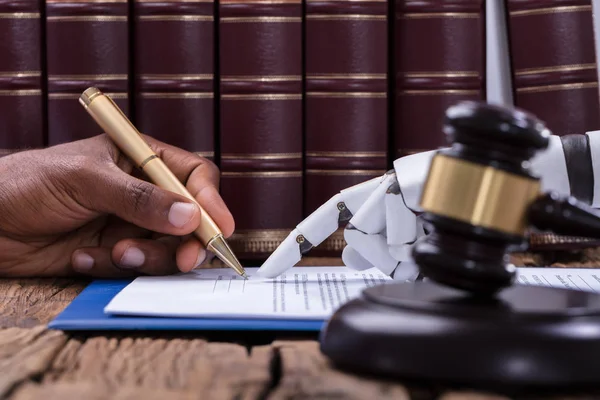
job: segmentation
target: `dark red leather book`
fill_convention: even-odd
[[[510,50],[513,72],[513,85],[515,105],[531,112],[546,122],[552,133],[561,136],[569,134],[583,134],[588,131],[600,129],[600,107],[598,95],[598,82],[591,0],[507,0],[508,10],[507,24],[510,41]],[[598,246],[598,240],[549,234],[533,234],[530,240],[530,251],[551,251],[572,250]]]
[[[66,1],[46,0],[46,32],[48,91],[48,141],[50,145],[86,138],[103,132],[78,102],[78,98],[85,89],[91,86],[96,86],[112,98],[126,114],[129,114],[128,78],[129,68],[129,16],[127,0],[93,1]]]
[[[43,79],[42,10],[42,5],[41,1],[23,0],[0,0],[0,156],[15,151],[27,148],[38,148],[44,145],[44,100],[42,83]]]
[[[447,144],[442,128],[444,115],[448,107],[458,102],[466,100],[485,100],[485,2],[481,0],[406,0],[396,2],[396,10],[394,44],[395,86],[394,148],[396,157],[446,146]]]
[[[136,124],[141,131],[162,141],[193,152],[210,159],[214,157],[214,2],[210,0],[162,0],[158,1],[136,0],[134,4],[134,29],[133,62],[135,74],[134,105]]]
[[[236,231],[230,243],[240,258],[263,258],[269,255],[302,218],[303,134],[302,107],[302,8],[300,0],[283,0],[278,2],[249,0],[222,0],[219,5],[220,125],[220,142],[221,192],[236,221]]]
[[[591,0],[507,0],[508,7],[508,29],[510,41],[510,52],[514,76],[514,97],[515,105],[530,111],[543,120],[554,134],[562,136],[568,134],[583,134],[588,131],[600,129],[600,120],[597,75]]]
[[[389,166],[387,154],[388,148],[388,3],[384,1],[353,1],[345,0],[322,1],[306,0],[306,113],[305,145],[306,168],[304,216],[307,216],[341,190],[383,174]],[[339,231],[310,254],[339,255],[345,244]]]

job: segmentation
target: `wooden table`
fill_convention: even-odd
[[[70,279],[0,279],[0,398],[13,400],[38,399],[145,399],[331,399],[498,400],[507,398],[490,393],[411,385],[349,374],[335,370],[319,352],[316,335],[291,337],[242,333],[206,334],[197,332],[96,334],[92,333],[75,335],[47,329],[45,325],[68,305],[89,281]],[[307,260],[305,264],[335,264],[340,260]]]

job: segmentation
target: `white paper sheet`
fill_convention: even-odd
[[[275,278],[261,278],[254,275],[257,268],[247,268],[248,280],[241,278],[232,269],[203,269],[184,274],[161,277],[138,277],[117,295],[113,299],[105,308],[105,313],[127,315],[181,317],[244,318],[271,318],[317,320],[323,320],[330,316],[340,305],[358,296],[364,288],[390,281],[389,277],[375,269],[360,271],[353,270],[346,267],[296,267]]]
[[[518,268],[517,283],[525,285],[546,286],[592,292],[600,292],[600,269],[576,268],[529,268]]]
[[[250,318],[325,320],[342,304],[359,296],[363,289],[374,285],[394,281],[375,269],[358,271],[343,267],[325,267],[296,267],[273,279],[253,276],[257,268],[247,268],[250,280],[245,280],[230,269],[197,270],[190,273],[163,277],[139,277],[118,294],[105,308],[105,313],[125,315],[174,317]],[[579,268],[519,268],[517,284],[560,287],[600,293],[600,270]]]

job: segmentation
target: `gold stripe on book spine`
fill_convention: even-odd
[[[331,74],[323,73],[318,74],[307,74],[307,79],[386,79],[388,75],[384,74],[369,74],[365,73],[359,74],[343,74],[329,73]]]
[[[212,3],[215,1],[211,0],[134,0],[135,3],[187,3]]]
[[[271,253],[276,250],[278,246],[282,243],[292,230],[272,229],[267,229],[263,230],[243,230],[234,232],[232,236],[227,240],[235,253]],[[342,230],[340,228],[314,249],[336,252],[341,252],[346,245]]]
[[[48,78],[49,81],[70,80],[94,80],[98,81],[109,80],[123,80],[128,79],[128,74],[99,74],[97,75],[49,75]]]
[[[324,175],[333,176],[348,175],[359,176],[376,175],[380,175],[384,174],[387,170],[333,170],[311,169],[307,169],[305,173],[312,175]]]
[[[457,71],[451,72],[442,71],[438,72],[411,72],[401,73],[397,75],[405,78],[415,78],[436,77],[443,77],[447,78],[460,77],[478,77],[479,73],[475,71]]]
[[[405,90],[401,91],[401,94],[416,95],[431,95],[444,94],[467,95],[476,95],[481,92],[478,90],[456,89],[436,89],[432,90]]]
[[[374,15],[352,14],[341,14],[337,15],[329,14],[326,15],[322,14],[308,14],[306,17],[307,20],[316,20],[335,21],[358,20],[387,21],[387,16],[383,15]]]
[[[577,12],[592,12],[592,5],[581,5],[579,6],[563,6],[549,7],[529,10],[525,10],[511,11],[509,16],[520,16],[539,15],[560,13]]]
[[[387,157],[387,153],[383,152],[307,152],[305,156],[314,157],[331,157],[354,158],[358,158],[379,157]]]
[[[295,75],[284,75],[262,76],[255,76],[239,75],[241,76],[229,75],[230,76],[225,75],[220,77],[220,80],[224,82],[243,81],[266,82],[272,82],[301,81],[303,76]]]
[[[173,92],[140,92],[139,95],[140,97],[148,99],[210,99],[214,98],[214,93],[210,92],[183,92],[179,93]]]
[[[158,80],[162,79],[185,80],[210,80],[214,78],[214,74],[142,74],[138,75],[138,79]]]
[[[38,13],[13,12],[15,13],[0,13],[0,19],[35,19],[40,18],[40,14]]]
[[[218,20],[222,23],[254,23],[258,22],[277,23],[298,23],[302,22],[302,17],[286,17],[264,16],[258,16],[256,17],[223,17]]]
[[[354,3],[358,2],[361,3],[385,3],[388,1],[386,0],[306,0],[307,3],[321,3],[325,2],[330,3],[328,2],[345,3],[343,2]]]
[[[221,157],[222,160],[265,160],[288,159],[298,159],[302,158],[302,153],[270,153],[268,154],[222,154]]]
[[[220,96],[224,100],[302,100],[302,94],[239,94],[235,95],[231,94],[225,94]]]
[[[47,95],[51,99],[62,100],[79,99],[81,94],[79,93],[51,93]],[[126,93],[102,93],[105,95],[113,99],[126,99],[128,98],[128,94]]]
[[[430,148],[428,149],[399,149],[397,150],[397,154],[406,155],[411,155],[419,153],[433,151],[439,149],[435,148],[435,149]]]
[[[42,91],[38,89],[23,89],[21,90],[0,90],[0,96],[32,96],[41,95]]]
[[[306,95],[311,97],[328,98],[387,98],[387,92],[307,92]]]
[[[179,21],[196,22],[198,21],[203,22],[207,22],[214,21],[214,16],[194,15],[144,15],[142,16],[138,16],[137,18],[142,21]]]
[[[444,12],[440,13],[416,13],[396,14],[396,18],[403,19],[422,19],[441,18],[460,19],[481,18],[481,15],[478,13],[454,12]]]
[[[289,178],[302,177],[302,171],[261,171],[239,172],[228,172],[227,171],[220,173],[223,178],[227,177],[244,178]]]
[[[575,90],[593,88],[598,88],[598,82],[590,82],[588,83],[581,83],[561,84],[547,85],[541,86],[529,87],[517,88],[517,93],[537,93],[553,91],[571,90]]]
[[[221,0],[219,4],[302,4],[301,0]]]
[[[112,16],[96,15],[94,16],[48,16],[47,19],[48,22],[128,22],[128,16]]]
[[[521,76],[535,74],[557,72],[564,72],[586,70],[592,70],[596,69],[596,64],[574,64],[572,65],[567,65],[547,67],[537,68],[518,69],[514,72],[516,76]]]
[[[67,0],[69,1],[61,0],[46,0],[46,3],[75,3],[75,2],[80,4],[91,3],[127,3],[128,0],[83,0],[85,1],[79,0]]]
[[[556,244],[575,243],[597,242],[599,239],[585,237],[565,236],[558,235],[550,233],[547,234],[543,233],[531,233],[529,239],[529,243],[533,245],[551,245]]]
[[[41,74],[42,75],[40,71],[26,71],[14,72],[10,72],[6,71],[8,72],[0,72],[0,77],[15,78],[36,77],[41,77]]]

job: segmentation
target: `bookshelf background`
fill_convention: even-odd
[[[54,0],[0,0],[0,151],[2,155],[81,139],[102,133],[77,102],[78,95],[89,86],[96,86],[111,96],[145,134],[191,151],[217,164],[222,171],[221,193],[236,219],[236,231],[230,243],[243,259],[265,259],[298,223],[338,191],[385,173],[397,157],[446,146],[440,123],[447,107],[461,100],[477,100],[514,104],[538,115],[557,135],[578,134],[600,129],[598,70],[592,0],[161,0],[58,1]],[[594,240],[535,234],[530,242],[534,250],[598,246]],[[310,253],[329,257],[340,255],[345,244],[341,230]]]

